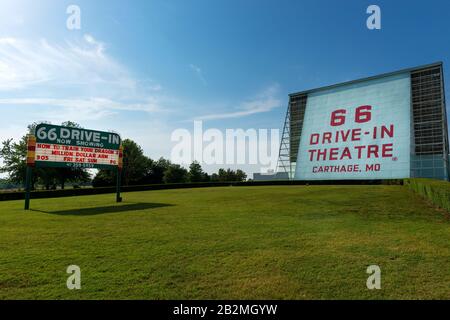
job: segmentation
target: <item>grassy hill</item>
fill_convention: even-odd
[[[0,202],[0,299],[125,299],[373,299],[394,298],[405,299],[450,298],[450,221],[447,213],[436,209],[404,186],[301,186],[233,187],[170,190],[124,193],[124,203],[116,205],[112,194],[51,199],[31,200],[32,211],[23,211],[23,201]],[[368,290],[366,286],[366,268],[374,263],[382,269],[382,290]],[[81,266],[81,290],[66,289],[66,267],[73,264]]]

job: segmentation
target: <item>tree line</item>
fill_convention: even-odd
[[[202,182],[217,181],[221,182],[246,181],[247,175],[241,170],[221,169],[216,173],[210,175],[204,171],[199,163],[195,161],[191,163],[188,169],[173,163],[169,160],[162,157],[157,160],[152,159],[144,155],[143,149],[137,143],[130,139],[122,140],[123,147],[123,167],[121,179],[123,186],[150,184],[173,183]],[[32,179],[32,189],[39,187],[49,190],[59,188],[64,189],[67,183],[77,186],[90,184],[94,187],[111,186],[115,185],[116,173],[111,170],[99,170],[92,179],[88,169],[78,168],[34,168]],[[7,173],[8,177],[4,180],[4,184],[24,186],[26,173],[27,135],[24,135],[18,142],[8,139],[2,142],[0,153],[3,164],[0,168],[0,173]],[[62,123],[63,126],[82,128],[76,123],[68,121]],[[28,132],[33,135],[37,122],[28,126]]]
[[[171,183],[203,182],[216,181],[245,181],[247,177],[245,173],[239,169],[235,171],[230,169],[219,169],[218,173],[210,175],[203,170],[200,164],[196,161],[192,162],[188,169],[173,163],[162,157],[158,160],[154,160],[144,155],[142,148],[137,143],[130,139],[126,139],[122,141],[123,149],[123,167],[121,179],[123,184],[127,186],[132,185]],[[115,184],[115,173],[110,170],[100,170],[93,179],[92,184],[94,187],[111,186]]]

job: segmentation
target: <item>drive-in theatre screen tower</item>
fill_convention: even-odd
[[[442,62],[423,66],[292,94],[289,95],[289,104],[280,146],[277,175],[296,180],[351,180],[394,179],[414,177],[422,177],[449,180],[449,147]]]

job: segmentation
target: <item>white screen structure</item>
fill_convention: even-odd
[[[385,179],[406,178],[410,176],[410,149],[411,141],[410,136],[411,94],[410,73],[403,73],[311,92],[308,96],[299,149],[295,174],[295,180],[340,180],[363,179]]]

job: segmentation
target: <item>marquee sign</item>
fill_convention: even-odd
[[[116,133],[96,131],[73,127],[68,127],[45,124],[40,124],[36,126],[35,135],[29,135],[27,143],[27,154],[26,161],[27,165],[26,176],[25,210],[29,210],[32,173],[32,167],[90,168],[115,170],[116,174],[116,202],[123,201],[120,195],[121,175],[123,163],[123,150],[120,136]]]
[[[53,167],[86,168],[111,169],[119,166],[121,140],[119,135],[115,133],[90,130],[79,128],[58,126],[46,124],[39,124],[36,128],[36,135],[34,158],[36,167]]]

